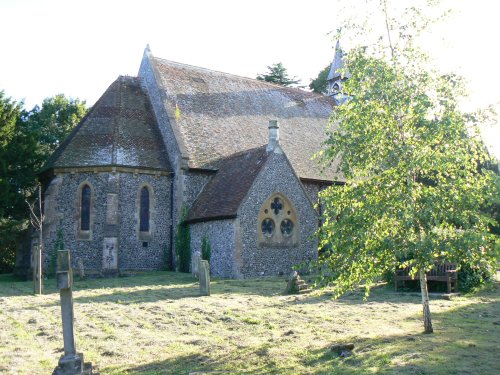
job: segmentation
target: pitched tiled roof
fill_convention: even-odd
[[[137,78],[121,76],[113,82],[102,96],[91,109],[87,115],[48,160],[42,171],[52,168],[85,167],[118,166],[154,169],[166,171],[171,170],[167,154],[148,98],[142,89]]]
[[[219,168],[216,174],[204,189],[191,208],[186,221],[190,222],[202,220],[209,220],[235,217],[238,209],[242,201],[245,197],[253,182],[267,159],[269,154],[266,150],[266,145],[261,147],[241,152],[224,159],[219,164]]]
[[[272,119],[279,119],[281,145],[297,174],[301,178],[333,180],[335,176],[321,174],[321,168],[317,162],[310,159],[321,149],[329,117],[334,104],[331,98],[297,89],[280,86],[261,81],[209,70],[151,57],[158,74],[159,86],[165,93],[165,104],[170,117],[189,160],[189,167],[198,168],[217,169],[220,161],[237,152],[253,149],[268,142],[268,122]]]

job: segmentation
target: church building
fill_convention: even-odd
[[[329,77],[329,94],[323,95],[170,61],[155,57],[147,46],[136,77],[121,76],[114,81],[47,162],[40,174],[45,190],[44,264],[47,268],[55,251],[57,238],[64,238],[64,246],[72,252],[73,267],[83,266],[87,274],[114,274],[131,271],[172,269],[176,267],[175,236],[180,222],[190,227],[192,259],[200,252],[203,239],[211,245],[210,269],[214,277],[235,278],[288,274],[293,266],[317,256],[317,241],[313,236],[319,224],[318,192],[339,179],[330,172],[324,172],[313,157],[322,147],[329,118],[344,77],[338,73],[341,55],[337,52]]]

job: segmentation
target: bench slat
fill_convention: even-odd
[[[458,284],[458,279],[457,275],[456,264],[452,263],[444,262],[446,263],[436,263],[433,269],[426,273],[428,281],[441,281],[447,283],[447,287],[448,293],[451,293],[453,289],[456,291]],[[409,275],[411,270],[411,266],[403,269],[397,269],[395,273],[395,289],[397,292],[398,285],[398,281],[403,281],[404,286],[404,281],[415,280],[419,280],[419,276],[417,273],[413,278]]]

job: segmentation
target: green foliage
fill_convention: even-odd
[[[21,175],[18,169],[18,164],[22,162],[23,149],[16,150],[12,145],[13,140],[16,139],[20,127],[22,108],[22,103],[18,103],[7,97],[3,91],[0,91],[0,273],[6,272],[10,272],[14,266],[17,241],[16,233],[20,233],[23,227],[23,223],[19,216],[17,206],[23,202],[18,199],[16,187],[13,183]]]
[[[415,45],[414,39],[428,22],[422,18],[418,9],[410,8],[401,19],[412,18],[412,24],[403,25],[385,13],[388,33],[373,48],[355,47],[347,54],[346,67],[352,75],[342,87],[350,99],[336,108],[332,115],[328,139],[320,156],[328,166],[338,161],[338,171],[345,177],[345,186],[334,185],[322,192],[321,197],[325,208],[322,227],[318,234],[322,250],[315,266],[320,270],[323,284],[333,283],[337,297],[364,281],[368,292],[371,285],[386,272],[392,272],[399,266],[412,265],[415,272],[430,269],[436,260],[469,264],[472,268],[482,264],[493,265],[498,257],[498,237],[490,230],[495,221],[486,212],[495,198],[494,173],[482,167],[488,160],[477,127],[485,118],[483,113],[462,113],[457,102],[466,93],[461,78],[453,74],[440,74],[427,68],[426,57]]]
[[[210,262],[211,256],[211,244],[208,238],[209,237],[205,235],[202,239],[201,250],[201,256],[202,260],[206,260],[206,261]]]
[[[295,76],[290,78],[286,69],[280,61],[279,63],[268,66],[268,72],[263,74],[259,74],[256,78],[259,80],[277,84],[284,86],[289,86],[296,85],[300,83],[300,79]]]
[[[327,79],[331,66],[332,65],[327,65],[318,75],[309,85],[309,88],[314,92],[320,94],[327,94],[328,90]]]
[[[191,239],[190,228],[189,224],[184,223],[187,216],[187,209],[185,206],[182,211],[181,219],[177,227],[175,238],[175,249],[178,261],[177,263],[179,272],[190,272],[191,254]]]
[[[15,251],[15,245],[20,228],[25,227],[27,222],[28,212],[25,200],[31,200],[37,186],[37,179],[36,174],[48,157],[72,129],[86,113],[85,103],[78,100],[68,99],[61,95],[45,99],[40,107],[36,106],[30,111],[22,110],[22,103],[17,103],[6,97],[4,93],[0,91],[0,231],[7,233],[6,237],[1,240],[0,254],[1,259],[9,259],[9,271],[14,266],[13,262]],[[19,228],[12,231],[8,228]]]
[[[30,131],[35,133],[37,138],[37,153],[40,156],[41,164],[35,167],[40,168],[42,163],[50,156],[71,131],[87,113],[85,102],[78,99],[68,99],[62,93],[44,100],[41,107],[35,106],[27,115],[27,120]]]
[[[493,273],[490,268],[486,265],[473,267],[468,264],[462,264],[458,273],[458,287],[460,291],[465,292],[470,292],[484,284],[492,279]]]
[[[23,195],[19,190],[23,188],[26,183],[25,172],[25,158],[30,158],[29,154],[33,145],[33,141],[32,137],[25,137],[23,133],[24,124],[21,117],[22,111],[22,103],[17,103],[10,98],[6,97],[3,91],[0,91],[0,218],[6,220],[11,220],[19,217],[19,206],[24,205]]]

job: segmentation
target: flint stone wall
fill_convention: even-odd
[[[321,185],[317,183],[307,182],[302,182],[303,187],[307,194],[309,198],[309,199],[312,203],[314,206],[318,201],[318,195],[321,188]]]
[[[317,228],[318,217],[302,185],[296,176],[284,154],[273,153],[257,177],[248,195],[243,202],[239,210],[238,216],[240,225],[241,241],[241,274],[245,277],[265,276],[283,274],[288,275],[291,271],[293,266],[307,260],[317,258],[317,240],[311,238]],[[259,245],[257,232],[259,211],[266,200],[272,195],[278,192],[286,196],[294,206],[299,221],[298,226],[300,231],[298,245],[289,247],[277,246],[265,246]]]
[[[147,174],[115,173],[102,172],[104,173],[70,173],[59,175],[58,187],[56,196],[50,198],[51,207],[46,207],[46,211],[51,212],[51,224],[44,235],[45,250],[44,266],[48,267],[53,257],[58,227],[62,218],[62,224],[65,248],[72,251],[72,266],[76,268],[80,259],[83,263],[86,272],[98,273],[102,272],[104,239],[117,237],[118,270],[159,270],[165,268],[165,254],[170,242],[170,176],[155,176]],[[87,239],[80,239],[78,235],[79,217],[79,188],[83,182],[88,182],[92,189],[91,218],[91,236]],[[140,237],[138,231],[138,191],[144,184],[151,188],[150,204],[151,220],[151,236],[145,241]],[[110,224],[107,206],[109,194],[117,194],[117,224]]]
[[[235,219],[228,219],[224,220],[217,220],[190,224],[191,236],[191,251],[192,255],[191,259],[194,259],[193,254],[198,251],[201,255],[201,246],[203,237],[206,235],[211,246],[211,252],[210,267],[211,275],[215,277],[226,278],[234,278],[238,276],[234,273],[234,266],[235,226]]]
[[[184,203],[188,209],[190,208],[205,186],[215,174],[211,173],[193,172],[186,171],[183,173],[184,183]]]

